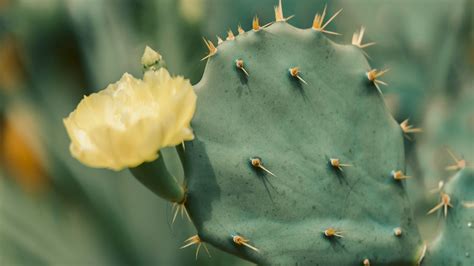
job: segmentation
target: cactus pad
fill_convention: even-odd
[[[267,27],[239,34],[235,39],[222,42],[210,56],[202,79],[195,87],[198,98],[196,113],[192,123],[196,139],[186,143],[183,160],[187,187],[186,206],[202,240],[223,250],[260,264],[362,265],[365,259],[371,263],[399,265],[416,262],[423,246],[413,219],[403,181],[394,179],[405,171],[405,162],[402,131],[387,109],[380,93],[366,75],[371,69],[362,51],[354,46],[336,44],[325,36],[323,32],[312,29],[298,29],[281,20]],[[236,241],[236,236],[241,237],[248,242]],[[402,233],[397,236],[393,229],[400,229]]]
[[[474,261],[474,170],[466,168],[462,170],[449,181],[443,192],[450,196],[452,207],[448,209],[448,215],[442,218],[443,227],[440,234],[434,242],[429,245],[423,265],[473,265]]]

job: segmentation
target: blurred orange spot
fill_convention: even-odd
[[[23,80],[23,70],[20,61],[18,44],[12,36],[6,36],[0,40],[0,89],[3,89],[9,91],[13,90],[19,87],[21,80]],[[0,11],[2,8],[2,1],[5,0],[0,0]]]
[[[8,0],[0,0],[0,11],[2,11],[7,8],[7,7],[10,3],[10,1]]]
[[[26,125],[33,130],[30,132],[25,132],[13,121],[11,121],[17,117],[13,116],[6,119],[0,129],[0,158],[4,168],[8,174],[7,176],[13,178],[27,193],[35,193],[43,191],[46,187],[48,180],[43,162],[41,159],[40,151],[38,151],[39,142],[37,143],[31,143],[34,141],[38,142],[38,138],[28,138],[26,134],[34,134],[34,126],[30,123]],[[19,120],[25,122],[27,121]]]

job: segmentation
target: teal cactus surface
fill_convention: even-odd
[[[202,80],[195,86],[198,97],[197,109],[192,125],[197,139],[186,143],[184,165],[188,195],[186,206],[202,240],[226,251],[260,264],[361,264],[366,258],[375,264],[404,264],[416,262],[423,246],[410,210],[403,182],[392,177],[392,171],[405,171],[403,136],[401,129],[386,109],[383,99],[374,84],[368,80],[367,73],[371,68],[358,47],[333,43],[321,32],[311,29],[298,29],[285,22],[277,22],[267,28],[257,31],[251,30],[219,45],[215,54],[209,58]],[[232,241],[235,235],[245,237],[258,252]],[[330,227],[342,232],[342,237],[327,237],[323,232]],[[339,169],[330,164],[331,157],[352,166]],[[289,74],[289,68],[299,67],[301,80]],[[251,158],[260,157],[264,170],[251,164]],[[403,230],[400,237],[395,236],[393,230],[399,227]],[[235,63],[241,59],[248,75]]]

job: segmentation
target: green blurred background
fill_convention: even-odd
[[[68,115],[84,95],[102,89],[126,72],[141,77],[140,57],[146,44],[158,50],[166,59],[170,72],[190,78],[193,84],[198,82],[205,66],[200,60],[206,52],[201,36],[216,41],[215,34],[225,37],[225,32],[230,28],[236,33],[239,22],[248,31],[253,15],[258,14],[263,24],[273,20],[273,7],[278,0],[0,0],[0,265],[250,265],[246,262],[211,248],[212,259],[203,252],[195,261],[193,248],[179,250],[184,240],[195,233],[191,224],[183,219],[171,225],[171,207],[142,186],[127,171],[115,172],[87,168],[72,158],[68,150],[69,142],[61,120]],[[426,213],[438,196],[425,191],[437,186],[438,181],[448,178],[450,174],[443,169],[451,160],[446,151],[447,147],[470,162],[474,162],[474,63],[473,0],[334,0],[328,2],[329,13],[345,8],[329,28],[344,35],[329,37],[340,43],[349,43],[353,32],[363,25],[367,28],[366,41],[376,41],[377,45],[367,49],[373,67],[391,69],[385,80],[391,85],[384,90],[388,107],[399,122],[407,118],[414,124],[424,129],[424,133],[405,143],[408,162],[408,174],[416,177],[408,181],[409,194],[422,232],[428,240],[434,236],[439,226],[438,220],[426,217]],[[315,0],[287,0],[283,2],[285,15],[297,15],[289,23],[302,28],[310,27],[314,14],[322,9],[326,2]],[[166,152],[167,163],[176,168],[176,175],[181,175],[171,150]]]

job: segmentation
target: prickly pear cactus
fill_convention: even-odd
[[[210,40],[204,40],[209,50],[206,67],[201,81],[192,88],[189,82],[169,75],[161,55],[147,48],[142,61],[145,73],[142,81],[127,75],[108,90],[140,95],[137,101],[116,101],[114,92],[109,102],[119,111],[112,118],[118,126],[110,127],[108,111],[98,115],[98,121],[109,130],[104,143],[93,140],[99,154],[116,159],[117,165],[103,164],[110,169],[129,168],[135,177],[157,195],[174,203],[173,223],[180,212],[196,226],[197,234],[187,239],[182,248],[196,245],[196,257],[202,248],[208,252],[206,243],[255,263],[267,265],[411,265],[423,262],[427,265],[472,265],[472,214],[469,209],[473,207],[472,172],[468,163],[452,154],[455,163],[445,169],[458,172],[456,176],[439,183],[440,200],[427,214],[441,213],[444,217],[443,226],[436,241],[426,244],[421,239],[408,198],[405,180],[411,177],[406,173],[404,143],[403,137],[423,131],[404,121],[399,125],[389,112],[382,97],[385,70],[374,69],[367,62],[365,48],[374,44],[363,42],[364,26],[352,36],[352,45],[337,44],[326,36],[339,34],[329,30],[328,25],[342,11],[338,11],[325,22],[326,9],[315,17],[309,30],[292,27],[284,16],[281,3],[274,9],[276,21],[262,26],[255,16],[250,32],[238,27],[236,35],[230,30],[225,41],[219,37],[217,47]],[[161,148],[176,147],[184,174],[184,183],[163,158]],[[95,133],[93,127],[82,128],[72,119],[90,111],[78,107],[64,123],[74,137],[78,131],[85,136]],[[124,163],[120,156],[128,157],[131,149],[140,154],[143,144],[156,144],[146,155],[131,163]],[[154,97],[152,107],[139,113],[136,107],[142,105],[147,90],[169,97]],[[76,136],[75,143],[81,155],[88,155],[90,143]],[[132,130],[130,136],[153,136],[149,139],[121,138],[114,142],[112,135]],[[134,122],[122,123],[124,119],[136,116],[137,121],[151,121],[137,131]],[[76,157],[87,165],[97,166],[80,156]],[[112,147],[128,145],[118,151]],[[181,91],[190,97],[178,97]],[[462,121],[471,119],[467,116],[460,116]]]
[[[443,220],[443,228],[435,241],[429,245],[426,254],[423,265],[472,265],[474,262],[474,203],[474,170],[466,168],[462,170],[451,179],[445,187],[443,195],[448,195],[450,200],[449,204],[446,208],[446,215]],[[444,205],[440,208],[444,212]]]
[[[336,44],[326,37],[322,20],[316,19],[312,29],[298,29],[281,19],[266,28],[260,27],[255,21],[253,30],[229,38],[216,47],[206,41],[210,51],[208,62],[202,80],[194,87],[198,96],[197,108],[192,124],[196,139],[185,144],[183,159],[187,188],[186,206],[197,229],[200,240],[259,264],[310,264],[327,265],[392,264],[396,265],[415,263],[419,258],[423,245],[413,220],[404,186],[405,170],[403,132],[387,110],[378,88],[380,72],[372,71],[362,51],[356,46]]]

